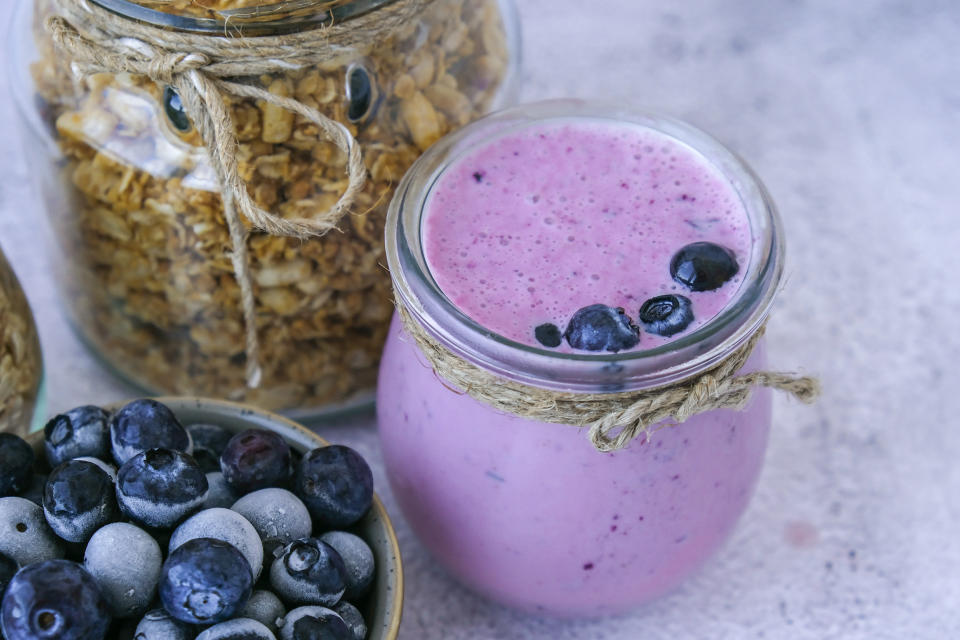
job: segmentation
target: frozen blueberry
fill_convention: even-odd
[[[240,617],[220,623],[208,628],[198,635],[196,640],[276,640],[274,633],[260,621]]]
[[[228,484],[236,491],[243,494],[269,487],[286,486],[291,473],[291,460],[290,447],[280,435],[270,431],[259,429],[249,429],[232,437],[220,457],[220,467]]]
[[[270,574],[270,582],[273,589],[285,602],[297,604],[315,604],[327,606],[333,605],[341,599],[346,589],[346,569],[340,556],[330,545],[315,538],[305,538],[291,543],[282,549],[278,549],[275,554],[278,559],[272,563]]]
[[[717,289],[733,277],[738,271],[739,267],[734,253],[725,247],[709,242],[696,242],[683,247],[672,257],[670,265],[670,272],[673,279],[693,291],[704,291]]]
[[[0,433],[0,497],[13,496],[27,490],[30,486],[33,474],[34,458],[34,453],[32,448],[26,441],[12,433]]]
[[[47,474],[34,473],[30,486],[18,496],[27,499],[42,507],[42,500],[47,478]]]
[[[217,425],[209,424],[193,424],[186,427],[191,437],[193,445],[193,457],[206,473],[220,471],[220,457],[227,444],[233,435],[230,431]]]
[[[87,405],[74,408],[51,419],[44,428],[45,446],[46,457],[51,468],[71,459],[86,456],[107,460],[111,459],[110,446],[109,413],[99,407]]]
[[[546,347],[553,348],[560,346],[562,339],[562,334],[559,328],[554,323],[544,323],[536,327],[534,331],[535,336],[539,343]]]
[[[331,609],[339,615],[353,635],[353,640],[365,640],[367,631],[366,623],[362,615],[358,609],[347,601],[341,601]]]
[[[49,525],[57,535],[68,542],[85,543],[98,528],[114,520],[117,514],[116,494],[113,477],[97,464],[84,460],[68,460],[57,467],[50,473],[44,491],[43,504],[44,514]]]
[[[571,347],[578,350],[616,352],[634,347],[639,343],[639,330],[631,321],[622,308],[615,308],[600,304],[594,304],[582,308],[575,312],[569,323],[564,335]]]
[[[156,448],[137,454],[121,466],[118,472],[117,489],[117,499],[123,513],[138,523],[150,527],[161,529],[170,528],[193,512],[199,509],[206,499],[208,488],[206,476],[191,457],[179,451]]]
[[[318,537],[337,551],[344,563],[346,571],[346,589],[344,597],[349,600],[356,600],[366,595],[373,581],[375,568],[374,556],[369,546],[363,539],[351,533],[340,531],[330,531]]]
[[[164,609],[154,609],[145,614],[137,626],[134,635],[134,640],[193,640],[194,632],[191,626],[174,618]]]
[[[181,621],[193,624],[214,624],[229,619],[242,609],[250,595],[253,582],[253,576],[248,563],[240,551],[226,542],[210,538],[197,538],[187,542],[170,554],[163,566],[159,586],[159,595],[165,609],[174,617]]]
[[[84,567],[96,580],[115,617],[122,618],[141,615],[147,610],[154,598],[163,560],[161,548],[151,535],[142,529],[131,524],[118,522],[104,526],[94,533],[87,545],[84,556]]]
[[[254,590],[244,608],[239,613],[239,617],[253,619],[262,623],[275,634],[279,633],[279,625],[286,613],[286,609],[279,597],[269,590]]]
[[[38,562],[63,557],[65,552],[62,544],[49,526],[44,516],[42,507],[26,499],[18,497],[0,497],[0,552],[14,560],[22,567]]]
[[[654,297],[644,302],[639,311],[638,319],[648,333],[668,337],[683,331],[687,328],[694,319],[691,302],[686,296],[668,294]]]
[[[212,508],[216,507],[229,508],[236,502],[239,497],[227,483],[221,471],[215,471],[206,473],[209,488],[207,497],[203,505],[204,509]]]
[[[112,454],[117,464],[121,465],[138,453],[154,448],[164,448],[188,453],[192,453],[192,443],[188,432],[180,423],[170,409],[157,401],[149,399],[139,399],[131,402],[119,410],[112,418],[110,424],[110,433]]]
[[[0,598],[1,600],[11,580],[18,570],[19,566],[17,562],[11,558],[1,553],[0,554]]]
[[[303,502],[289,491],[277,488],[267,488],[246,495],[235,502],[231,508],[246,518],[253,526],[259,534],[267,554],[271,553],[279,546],[284,546],[292,541],[311,536],[312,522],[309,512]]]
[[[334,611],[322,606],[303,606],[289,612],[285,618],[280,631],[280,640],[353,640],[353,635],[341,617]]]
[[[9,585],[2,604],[2,628],[6,640],[103,640],[111,621],[109,609],[94,579],[78,564],[65,560],[49,560],[28,566],[18,572]]]
[[[255,581],[259,576],[263,566],[263,546],[257,532],[248,520],[235,511],[225,508],[211,508],[196,513],[177,527],[169,542],[169,551],[172,552],[190,540],[200,538],[213,538],[229,543],[242,553],[249,565]]]
[[[360,520],[370,508],[373,498],[373,479],[371,470],[362,456],[351,448],[340,445],[331,445],[311,450],[305,455],[297,469],[295,484],[295,493],[305,503],[317,527],[326,529],[346,527]]]

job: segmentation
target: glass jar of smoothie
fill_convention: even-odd
[[[514,94],[518,27],[510,0],[310,0],[295,2],[236,0],[91,0],[88,4],[59,0],[20,0],[12,41],[17,103],[29,141],[26,148],[53,231],[60,287],[73,326],[84,340],[116,372],[152,394],[203,394],[309,415],[372,402],[377,369],[392,310],[389,277],[383,268],[383,224],[393,188],[416,157],[442,135],[509,101]],[[264,230],[237,205],[239,242],[234,235],[223,196],[228,170],[211,161],[208,137],[175,85],[177,77],[200,71],[214,77],[229,120],[223,151],[236,159],[236,178],[254,205],[281,221],[308,221],[339,206],[348,189],[352,195],[333,231],[305,238]],[[149,61],[171,65],[158,71],[143,62],[144,72],[110,72],[55,45],[46,19],[60,17],[95,47],[112,39],[95,37],[105,26],[128,37],[110,53],[135,56],[159,50]],[[248,57],[244,67],[217,48],[234,47]],[[257,363],[251,367],[251,333],[259,343]],[[321,114],[313,120],[278,101]],[[264,90],[276,103],[241,91]],[[239,254],[248,273],[242,278],[234,258]],[[235,63],[237,76],[217,70]],[[352,166],[354,148],[360,150],[360,167]],[[346,141],[338,146],[324,126]]]
[[[457,367],[437,366],[395,318],[382,360],[376,405],[387,473],[403,513],[422,542],[455,577],[482,594],[516,608],[565,616],[598,616],[627,610],[669,591],[717,551],[749,503],[762,464],[771,422],[771,391],[759,387],[739,409],[718,408],[649,426],[623,448],[601,437],[602,453],[579,427],[521,417],[489,403],[514,384],[555,393],[566,402],[680,385],[748,346],[753,349],[738,375],[763,369],[767,362],[761,332],[782,275],[784,248],[780,221],[766,190],[742,161],[713,138],[682,122],[625,109],[562,100],[514,108],[476,122],[442,140],[416,162],[398,188],[387,220],[387,256],[398,302],[434,347],[456,359]],[[483,376],[466,384],[461,364]],[[510,400],[523,415],[526,399]]]
[[[40,345],[34,319],[27,301],[16,276],[0,249],[0,432],[11,432],[22,436],[40,427],[44,418],[43,393],[43,365]]]

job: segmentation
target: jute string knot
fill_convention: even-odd
[[[259,387],[261,377],[255,299],[247,249],[248,233],[241,216],[255,229],[273,235],[304,239],[321,236],[334,229],[351,207],[365,183],[367,173],[360,147],[346,126],[293,98],[277,95],[262,88],[232,79],[275,73],[336,60],[355,49],[375,43],[416,15],[429,0],[401,0],[350,20],[348,25],[336,24],[291,34],[251,37],[198,34],[168,30],[125,18],[86,0],[53,0],[54,13],[44,24],[54,43],[71,60],[73,68],[83,76],[99,72],[140,74],[175,89],[205,145],[212,169],[218,179],[232,247],[230,257],[239,286],[246,333],[247,386]],[[315,124],[323,137],[338,147],[346,156],[347,187],[333,206],[308,218],[287,219],[259,207],[251,196],[239,172],[237,154],[239,145],[226,96],[254,99],[279,106]]]
[[[664,427],[684,422],[693,416],[717,409],[744,409],[755,387],[766,387],[783,391],[808,404],[816,399],[820,391],[819,381],[815,378],[784,373],[763,371],[739,374],[765,331],[765,325],[716,365],[687,379],[655,388],[613,393],[577,393],[556,391],[527,385],[499,377],[457,356],[435,338],[415,319],[398,297],[397,307],[405,332],[414,340],[438,377],[456,389],[500,411],[535,421],[586,427],[590,441],[598,451],[609,452],[624,448],[633,440]]]

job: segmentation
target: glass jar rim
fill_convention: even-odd
[[[784,267],[784,239],[779,215],[765,187],[744,161],[716,139],[688,123],[629,107],[590,101],[563,99],[516,106],[485,117],[453,133],[433,145],[413,164],[399,185],[390,206],[386,223],[386,255],[397,297],[415,321],[452,353],[479,367],[504,378],[537,387],[574,392],[631,391],[674,383],[716,365],[749,339],[763,325],[778,290]],[[575,119],[601,120],[653,129],[687,146],[711,163],[738,193],[747,211],[753,240],[750,259],[737,293],[718,315],[688,335],[652,349],[607,354],[565,353],[521,343],[489,331],[462,312],[440,289],[430,273],[421,242],[421,224],[430,192],[444,170],[465,154],[497,137],[538,123]]]
[[[241,33],[245,36],[274,35],[304,31],[345,21],[393,3],[398,0],[280,0],[238,9],[218,11],[219,18],[200,17],[168,12],[146,6],[135,0],[88,0],[99,6],[123,17],[154,26],[192,33],[207,33],[211,35],[227,35],[231,33]]]

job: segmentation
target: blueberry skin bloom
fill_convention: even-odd
[[[314,521],[315,527],[325,529],[346,527],[360,520],[370,508],[373,498],[373,479],[371,470],[361,455],[351,448],[340,445],[331,445],[311,450],[303,457],[297,471],[294,493],[304,502]]]
[[[159,529],[170,528],[201,507],[207,497],[208,485],[206,476],[193,459],[182,452],[166,449],[150,449],[131,458],[118,470],[116,490],[118,503],[124,514],[140,524]]]
[[[55,468],[49,475],[44,491],[43,502],[44,514],[50,527],[58,536],[70,542],[81,543],[86,542],[98,528],[114,520],[117,510],[114,482],[109,473],[94,463],[82,460],[70,460]]]
[[[291,543],[277,553],[277,560],[271,565],[270,582],[275,592],[287,603],[320,605],[329,606],[336,604],[345,594],[347,573],[343,560],[334,548],[316,538],[305,538]]]
[[[253,583],[253,576],[249,565],[243,555],[234,546],[222,541],[209,538],[196,538],[185,543],[170,554],[163,566],[159,584],[159,595],[165,609],[176,619],[193,624],[214,624],[230,619],[243,608],[251,594]]]
[[[25,440],[11,433],[0,433],[0,497],[14,496],[26,491],[30,486],[33,475],[34,455],[32,448]]]
[[[668,337],[684,331],[694,319],[691,301],[684,296],[670,294],[654,297],[644,302],[639,311],[638,319],[648,333]]]
[[[121,465],[138,453],[153,448],[164,448],[180,451],[188,454],[192,452],[192,444],[189,434],[168,407],[151,399],[141,399],[130,402],[118,411],[113,417],[110,424],[110,433],[112,454],[117,464]]]
[[[631,321],[622,308],[615,308],[601,304],[594,304],[582,308],[575,312],[569,323],[564,335],[571,347],[578,350],[616,352],[632,348],[639,343],[639,330]]]
[[[220,468],[226,481],[235,491],[244,494],[264,488],[283,486],[287,484],[291,473],[291,454],[289,446],[280,435],[270,431],[259,429],[249,429],[232,437],[220,457]]]
[[[670,264],[670,272],[673,279],[693,291],[705,291],[718,289],[738,272],[739,266],[733,252],[725,247],[709,242],[695,242],[680,249],[673,257]]]
[[[172,617],[168,612],[161,608],[148,611],[137,625],[134,634],[134,640],[192,640],[196,634],[191,626]]]
[[[12,579],[2,603],[2,629],[6,640],[101,640],[105,635],[111,620],[108,606],[93,578],[78,564],[64,560],[50,560],[25,567]]]
[[[304,606],[289,612],[285,618],[280,631],[280,640],[353,640],[354,636],[345,622],[336,612],[321,606]]]
[[[50,467],[55,467],[68,460],[79,457],[94,457],[107,461],[111,460],[109,423],[111,414],[97,406],[87,405],[74,408],[51,419],[44,428],[45,452]]]

